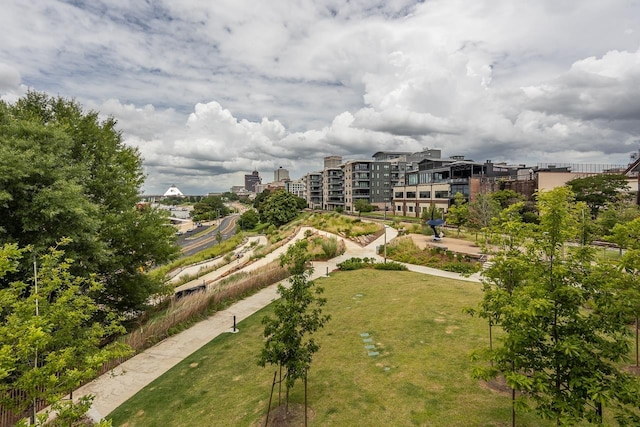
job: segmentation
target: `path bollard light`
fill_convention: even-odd
[[[329,274],[328,265],[326,268],[326,275],[328,278]]]
[[[234,314],[233,319],[233,332],[236,332],[236,317]]]

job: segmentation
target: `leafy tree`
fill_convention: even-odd
[[[628,333],[621,304],[610,276],[611,266],[594,264],[593,250],[587,246],[567,248],[564,244],[580,235],[582,207],[573,203],[570,190],[563,187],[538,195],[541,224],[533,239],[525,239],[525,252],[507,250],[489,270],[481,313],[497,321],[504,333],[500,345],[487,354],[494,366],[477,369],[474,374],[487,379],[501,373],[510,387],[522,393],[514,402],[514,408],[535,410],[542,418],[555,419],[558,425],[574,425],[581,421],[602,422],[602,405],[609,405],[623,418],[637,423],[638,417],[631,410],[640,395],[637,379],[619,370],[617,365],[628,353]]]
[[[469,226],[476,230],[482,230],[487,231],[493,218],[499,212],[499,204],[486,193],[479,193],[476,197],[469,205]]]
[[[505,189],[506,190],[501,190],[490,193],[490,197],[494,200],[499,204],[501,209],[506,208],[511,205],[518,202],[525,201],[526,197],[523,195],[513,190]]]
[[[457,192],[454,197],[454,204],[449,207],[447,218],[447,222],[457,227],[458,235],[460,234],[460,228],[468,223],[470,214],[469,211],[469,207],[463,194],[459,192]]]
[[[15,280],[0,291],[0,403],[3,407],[23,411],[37,399],[52,403],[79,386],[82,382],[92,378],[104,362],[129,353],[128,348],[118,343],[103,345],[106,339],[125,332],[118,319],[113,313],[108,313],[101,324],[93,320],[95,312],[104,311],[89,295],[104,286],[94,279],[74,276],[70,272],[72,260],[64,259],[64,253],[59,249],[52,249],[37,258],[37,268],[29,281]],[[5,277],[10,273],[18,273],[21,259],[30,259],[35,254],[14,244],[5,244],[0,250],[0,277]],[[10,392],[18,390],[23,398],[15,401]]]
[[[625,224],[639,217],[640,217],[640,208],[636,203],[625,201],[619,201],[612,204],[607,204],[603,210],[599,214],[596,221],[597,228],[596,231],[598,238],[610,240],[614,232],[612,231],[617,224]]]
[[[206,221],[224,217],[228,215],[229,210],[225,204],[222,197],[218,196],[209,196],[204,198],[199,202],[195,204],[191,213],[192,218],[197,221]]]
[[[251,230],[257,226],[260,220],[257,212],[253,209],[249,209],[240,215],[239,221],[241,230]]]
[[[576,201],[584,201],[589,207],[593,218],[597,217],[599,213],[607,204],[611,204],[629,197],[627,179],[624,175],[608,174],[599,174],[587,177],[579,178],[567,182],[567,186],[575,193]]]
[[[284,190],[277,190],[269,194],[271,195],[259,206],[258,211],[260,215],[261,222],[272,224],[277,227],[281,226],[291,221],[296,218],[301,209],[298,202],[300,198]]]
[[[31,246],[35,252],[42,253],[64,238],[70,238],[64,252],[75,261],[69,268],[72,274],[86,278],[94,274],[106,285],[95,293],[100,302],[124,311],[141,309],[151,295],[164,289],[164,283],[146,277],[144,270],[168,260],[179,252],[165,212],[138,206],[140,189],[143,182],[142,161],[137,150],[124,144],[112,118],[100,121],[97,112],[84,113],[76,102],[31,92],[12,105],[0,101],[0,216],[3,220],[0,229],[0,243],[16,243],[21,247]],[[7,288],[12,278],[23,276],[29,269],[28,262],[23,262],[22,268],[0,280],[0,288]]]
[[[331,316],[322,314],[322,307],[327,301],[319,296],[324,290],[307,279],[313,270],[308,267],[310,256],[307,251],[308,241],[302,240],[290,246],[280,259],[281,266],[287,266],[291,275],[288,288],[282,285],[278,286],[279,299],[274,302],[274,318],[268,316],[263,318],[265,343],[259,359],[258,364],[264,367],[268,363],[285,369],[286,400],[288,409],[288,400],[290,390],[298,379],[305,378],[311,365],[313,354],[319,350],[319,345],[311,335],[317,331],[329,320]]]
[[[253,202],[253,207],[258,210],[259,213],[261,211],[260,207],[262,203],[268,199],[271,193],[271,190],[267,189],[265,189],[265,190],[258,194],[256,196]]]
[[[635,320],[635,336],[636,334],[635,357],[636,367],[640,367],[639,334],[640,296],[640,217],[624,224],[616,224],[613,228],[613,234],[610,239],[622,247],[626,249],[618,264],[620,272],[623,274],[619,279],[618,286],[621,296],[630,315],[634,316]]]
[[[367,201],[369,200],[361,199],[357,199],[354,204],[354,208],[358,213],[358,217],[360,217],[362,212],[372,212],[373,210],[373,206]]]
[[[224,192],[222,195],[223,200],[232,201],[239,201],[239,197],[236,193],[230,192]]]

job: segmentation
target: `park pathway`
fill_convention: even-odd
[[[233,320],[240,322],[277,299],[277,284],[273,284],[196,324],[187,330],[168,338],[131,358],[112,370],[76,390],[74,396],[80,396],[91,394],[95,397],[88,414],[95,422],[102,419],[147,385],[170,369],[182,360],[221,334],[226,333],[233,333]],[[310,278],[312,280],[325,275],[337,268],[337,264],[351,257],[367,257],[382,261],[382,257],[376,254],[376,248],[391,240],[397,236],[397,230],[387,226],[385,234],[364,247],[335,235],[339,239],[344,240],[346,247],[345,254],[325,262],[313,262],[314,270]],[[245,266],[246,270],[253,270],[274,260],[287,250],[289,245],[304,237],[304,233],[309,230],[328,236],[332,234],[307,227],[303,227],[290,242],[261,259]],[[479,274],[466,278],[457,274],[420,266],[406,265],[411,271],[460,280],[479,281]],[[224,267],[182,286],[193,286],[203,280],[212,281],[218,276],[223,274],[227,271]],[[245,251],[243,255],[247,260],[250,255],[250,251]],[[241,332],[238,328],[235,332]]]

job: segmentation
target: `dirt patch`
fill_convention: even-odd
[[[624,371],[633,375],[638,376],[640,375],[640,367],[633,365],[629,365],[631,366],[626,366],[624,369]]]
[[[286,406],[282,405],[274,409],[269,413],[268,426],[281,427],[305,426],[305,408],[303,404],[292,404],[290,403],[288,407],[288,413],[286,412]],[[315,415],[314,411],[310,408],[307,408],[307,419],[308,423],[311,423]],[[261,420],[253,427],[265,426],[266,415],[261,418]]]
[[[483,388],[488,389],[494,392],[501,394],[506,394],[511,395],[512,389],[506,384],[506,380],[503,376],[499,376],[499,377],[485,381],[481,381],[480,383]]]

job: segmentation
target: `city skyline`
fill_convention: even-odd
[[[552,1],[442,1],[339,1],[257,3],[244,1],[127,2],[80,1],[22,2],[9,0],[0,19],[4,32],[0,55],[0,98],[12,103],[30,89],[75,99],[85,107],[116,118],[125,142],[140,149],[148,179],[143,190],[148,194],[161,194],[174,182],[186,194],[220,193],[243,183],[244,174],[257,170],[265,178],[282,165],[295,180],[308,172],[321,170],[324,156],[339,155],[345,159],[368,159],[377,151],[420,151],[425,147],[441,149],[444,157],[461,154],[474,160],[516,163],[626,163],[640,143],[640,5],[620,0],[572,3]]]

